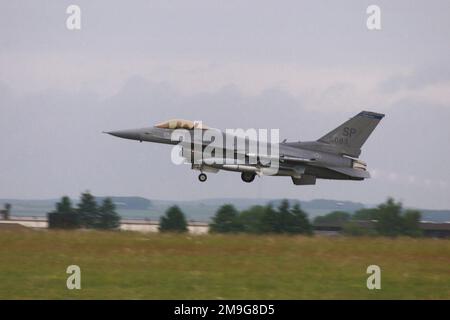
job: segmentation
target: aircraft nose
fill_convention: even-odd
[[[139,130],[136,130],[133,129],[129,130],[122,130],[106,132],[105,133],[118,137],[126,139],[139,140],[141,139]]]

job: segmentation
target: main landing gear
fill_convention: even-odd
[[[205,182],[207,179],[207,175],[204,173],[200,173],[202,174],[199,174],[198,178],[200,182]]]
[[[242,172],[241,174],[241,178],[244,182],[248,183],[252,182],[255,178],[256,174],[252,172]]]
[[[242,172],[241,174],[241,178],[244,182],[249,183],[253,181],[254,181],[256,174],[252,172]],[[205,182],[207,179],[207,175],[204,173],[200,173],[198,177],[199,181],[201,182]]]

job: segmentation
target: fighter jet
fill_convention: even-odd
[[[234,144],[232,150],[224,144],[219,145],[218,149],[206,158],[203,153],[214,139],[203,139],[207,130],[223,136],[224,140],[231,138],[229,134],[218,129],[210,128],[199,122],[179,119],[175,119],[160,123],[152,127],[106,132],[111,135],[126,139],[174,145],[182,145],[180,155],[190,164],[192,169],[200,170],[198,180],[204,183],[207,179],[205,172],[215,173],[220,170],[241,172],[241,179],[247,183],[253,182],[256,176],[290,176],[294,185],[315,185],[317,179],[350,180],[363,180],[370,177],[366,163],[358,159],[361,153],[361,148],[385,114],[367,111],[363,111],[315,141],[295,142],[279,141],[269,143],[268,149],[278,151],[273,154],[259,152],[259,147],[256,154],[250,153],[247,147],[252,140],[248,137],[244,138],[245,148],[238,148]],[[272,170],[274,161],[276,165],[276,171]],[[178,133],[174,139],[174,132]]]

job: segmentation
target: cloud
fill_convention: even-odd
[[[450,82],[450,68],[445,61],[441,64],[434,64],[417,68],[407,73],[394,75],[379,84],[379,89],[385,93],[395,93],[402,90],[420,90],[427,87]]]

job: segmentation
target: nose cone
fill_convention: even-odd
[[[132,129],[130,130],[124,130],[105,132],[106,133],[120,138],[136,140],[141,140],[141,137],[140,130]]]

